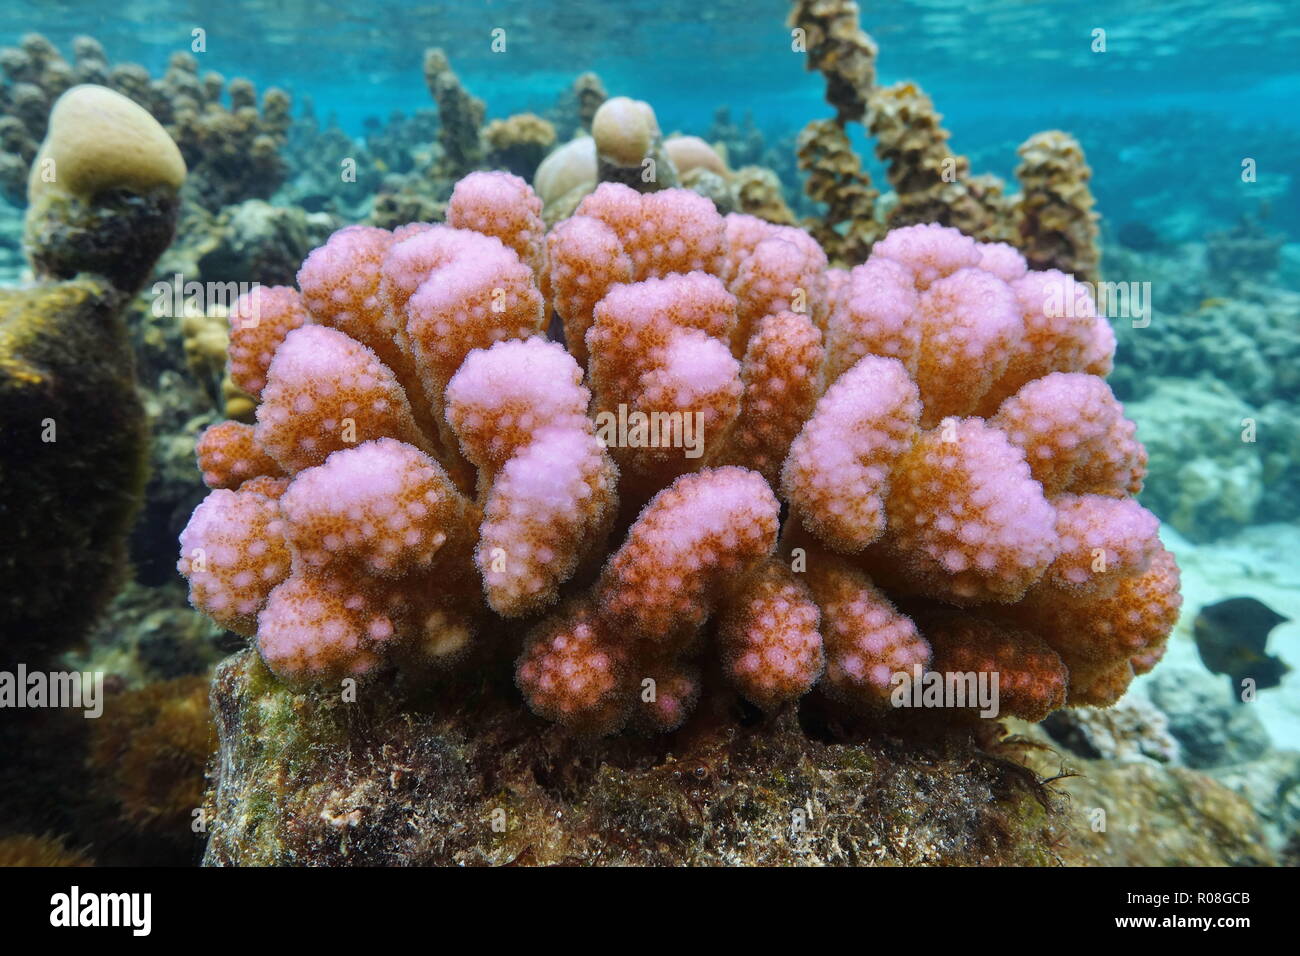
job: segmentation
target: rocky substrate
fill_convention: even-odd
[[[439,686],[412,700],[387,683],[361,685],[354,703],[345,694],[297,693],[273,679],[254,652],[244,651],[220,664],[211,690],[220,743],[205,804],[209,833],[205,863],[219,865],[882,864],[886,865],[1255,864],[1273,862],[1253,811],[1244,799],[1197,770],[1068,759],[1083,775],[1056,779],[1065,761],[1035,728],[1009,737],[983,730],[918,734],[913,716],[906,739],[888,725],[848,732],[813,702],[769,720],[726,703],[704,708],[681,730],[665,738],[576,739],[530,715],[509,686],[480,675]],[[1107,806],[1108,827],[1095,833],[1089,809]]]

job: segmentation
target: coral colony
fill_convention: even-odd
[[[1107,384],[1115,339],[1084,285],[1056,269],[1032,271],[1019,251],[931,223],[893,228],[855,268],[836,269],[805,231],[732,212],[685,188],[644,192],[604,181],[548,232],[533,188],[509,172],[472,172],[455,185],[444,224],[343,228],[304,260],[295,288],[263,289],[231,310],[229,369],[236,384],[258,400],[255,425],[229,421],[208,429],[197,448],[209,493],[182,534],[180,565],[196,608],[252,640],[275,675],[299,685],[456,665],[477,644],[525,634],[515,679],[532,710],[579,733],[667,732],[684,722],[701,693],[703,668],[715,668],[750,703],[771,712],[817,688],[847,712],[877,714],[930,701],[938,675],[997,675],[961,688],[967,705],[1035,719],[1063,706],[1110,704],[1159,659],[1180,607],[1177,566],[1157,538],[1158,521],[1133,500],[1145,473],[1145,453]],[[551,308],[564,328],[547,338]]]

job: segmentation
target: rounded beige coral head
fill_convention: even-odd
[[[638,166],[649,152],[659,131],[655,114],[648,103],[624,97],[615,97],[605,101],[593,117],[592,132],[600,156],[620,166]]]
[[[161,187],[179,190],[187,171],[179,150],[165,130],[146,110],[128,98],[105,87],[89,84],[72,87],[59,98],[51,111],[48,132],[32,168],[28,194],[34,197],[45,191],[59,191],[87,199],[110,188],[122,188],[142,192]]]
[[[683,175],[694,169],[703,168],[724,177],[730,177],[731,173],[724,159],[715,148],[701,138],[695,136],[675,135],[665,139],[664,148],[679,173]]]
[[[597,177],[597,165],[595,145],[592,137],[582,136],[552,151],[539,165],[534,175],[534,189],[545,204],[549,203],[581,185],[589,184],[594,188]]]

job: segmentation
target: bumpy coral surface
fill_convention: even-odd
[[[184,532],[181,564],[197,607],[253,639],[273,672],[296,683],[397,672],[414,676],[473,647],[517,647],[516,683],[535,712],[581,733],[672,731],[722,682],[762,710],[779,711],[815,688],[844,710],[881,716],[899,706],[895,691],[929,669],[999,676],[1000,712],[1038,719],[1062,705],[1108,703],[1158,658],[1179,609],[1177,568],[1156,537],[1157,523],[1136,501],[1146,457],[1106,382],[1115,341],[1084,287],[1062,272],[1031,272],[1017,251],[929,223],[894,230],[852,271],[830,269],[824,251],[803,231],[717,210],[709,200],[681,188],[643,193],[606,181],[547,235],[533,191],[510,173],[474,173],[455,187],[446,225],[343,229],[306,259],[298,285],[266,296],[253,327],[232,332],[231,372],[260,401],[256,426],[218,425],[199,446],[211,493]],[[560,321],[562,342],[543,335],[549,304]],[[239,303],[231,321],[246,322],[250,303]]]

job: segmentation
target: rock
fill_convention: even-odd
[[[507,684],[478,676],[439,686],[402,706],[392,685],[362,685],[357,702],[291,691],[274,679],[253,651],[242,651],[219,665],[211,693],[220,742],[204,807],[209,826],[207,865],[547,865],[775,865],[790,864],[1229,865],[1274,862],[1249,802],[1202,772],[1157,764],[1069,759],[1080,774],[1042,783],[1038,774],[1058,776],[1062,761],[1038,727],[1014,720],[1019,735],[997,740],[996,725],[938,735],[879,728],[850,740],[813,705],[764,721],[726,708],[700,711],[682,730],[666,738],[576,739],[530,715]],[[1108,827],[1095,832],[1088,810],[1105,808]]]
[[[137,392],[120,295],[99,279],[85,278],[0,293],[0,510],[5,526],[0,541],[0,662],[43,660],[78,643],[120,585],[126,565],[126,538],[144,492],[148,440],[144,415]]]
[[[1139,424],[1137,436],[1145,445],[1150,458],[1148,474],[1140,501],[1191,540],[1204,541],[1224,536],[1253,521],[1267,485],[1279,492],[1276,482],[1290,474],[1279,459],[1292,455],[1296,421],[1279,402],[1260,410],[1244,403],[1226,386],[1214,380],[1161,379],[1147,398],[1125,404],[1126,414]],[[1271,493],[1269,510],[1290,508]],[[1278,513],[1273,520],[1285,520],[1286,514]]]
[[[1266,730],[1251,705],[1235,702],[1230,695],[1226,679],[1191,668],[1165,667],[1155,672],[1150,684],[1151,701],[1168,715],[1170,732],[1181,743],[1184,762],[1190,767],[1207,768],[1241,763],[1259,757],[1270,749],[1271,743]]]
[[[253,199],[225,208],[215,222],[216,242],[198,257],[199,270],[206,277],[217,277],[219,281],[260,282],[266,285],[294,285],[299,265],[311,249],[323,243],[338,224],[330,215],[321,213],[309,214],[296,207],[274,206],[264,201]]]
[[[1167,716],[1142,696],[1129,694],[1110,708],[1083,707],[1056,711],[1043,722],[1043,727],[1054,740],[1066,746],[1080,756],[1125,762],[1152,761],[1163,763],[1177,762],[1179,758],[1179,744],[1170,734]]]
[[[1274,856],[1266,841],[1262,825],[1249,801],[1204,773],[1182,767],[1165,767],[1153,764],[1085,761],[1079,769],[1082,775],[1059,781],[1060,790],[1068,795],[1072,840],[1062,854],[1068,863],[1114,866],[1234,866],[1274,864]]]
[[[1300,839],[1300,753],[1292,750],[1271,751],[1259,759],[1240,764],[1211,769],[1210,775],[1244,798],[1255,808],[1264,823],[1270,844],[1280,851],[1289,841]]]
[[[733,716],[701,715],[673,737],[578,740],[530,715],[511,686],[479,679],[434,690],[414,705],[400,709],[389,687],[362,688],[357,704],[292,692],[276,681],[254,653],[246,650],[220,664],[211,691],[221,744],[206,805],[210,836],[205,861],[209,865],[375,864],[1047,864],[1058,862],[1050,847],[1061,838],[1034,779],[1019,765],[978,751],[964,735],[921,746],[886,737],[850,744],[827,743],[807,735],[790,715],[771,724],[743,727]]]

